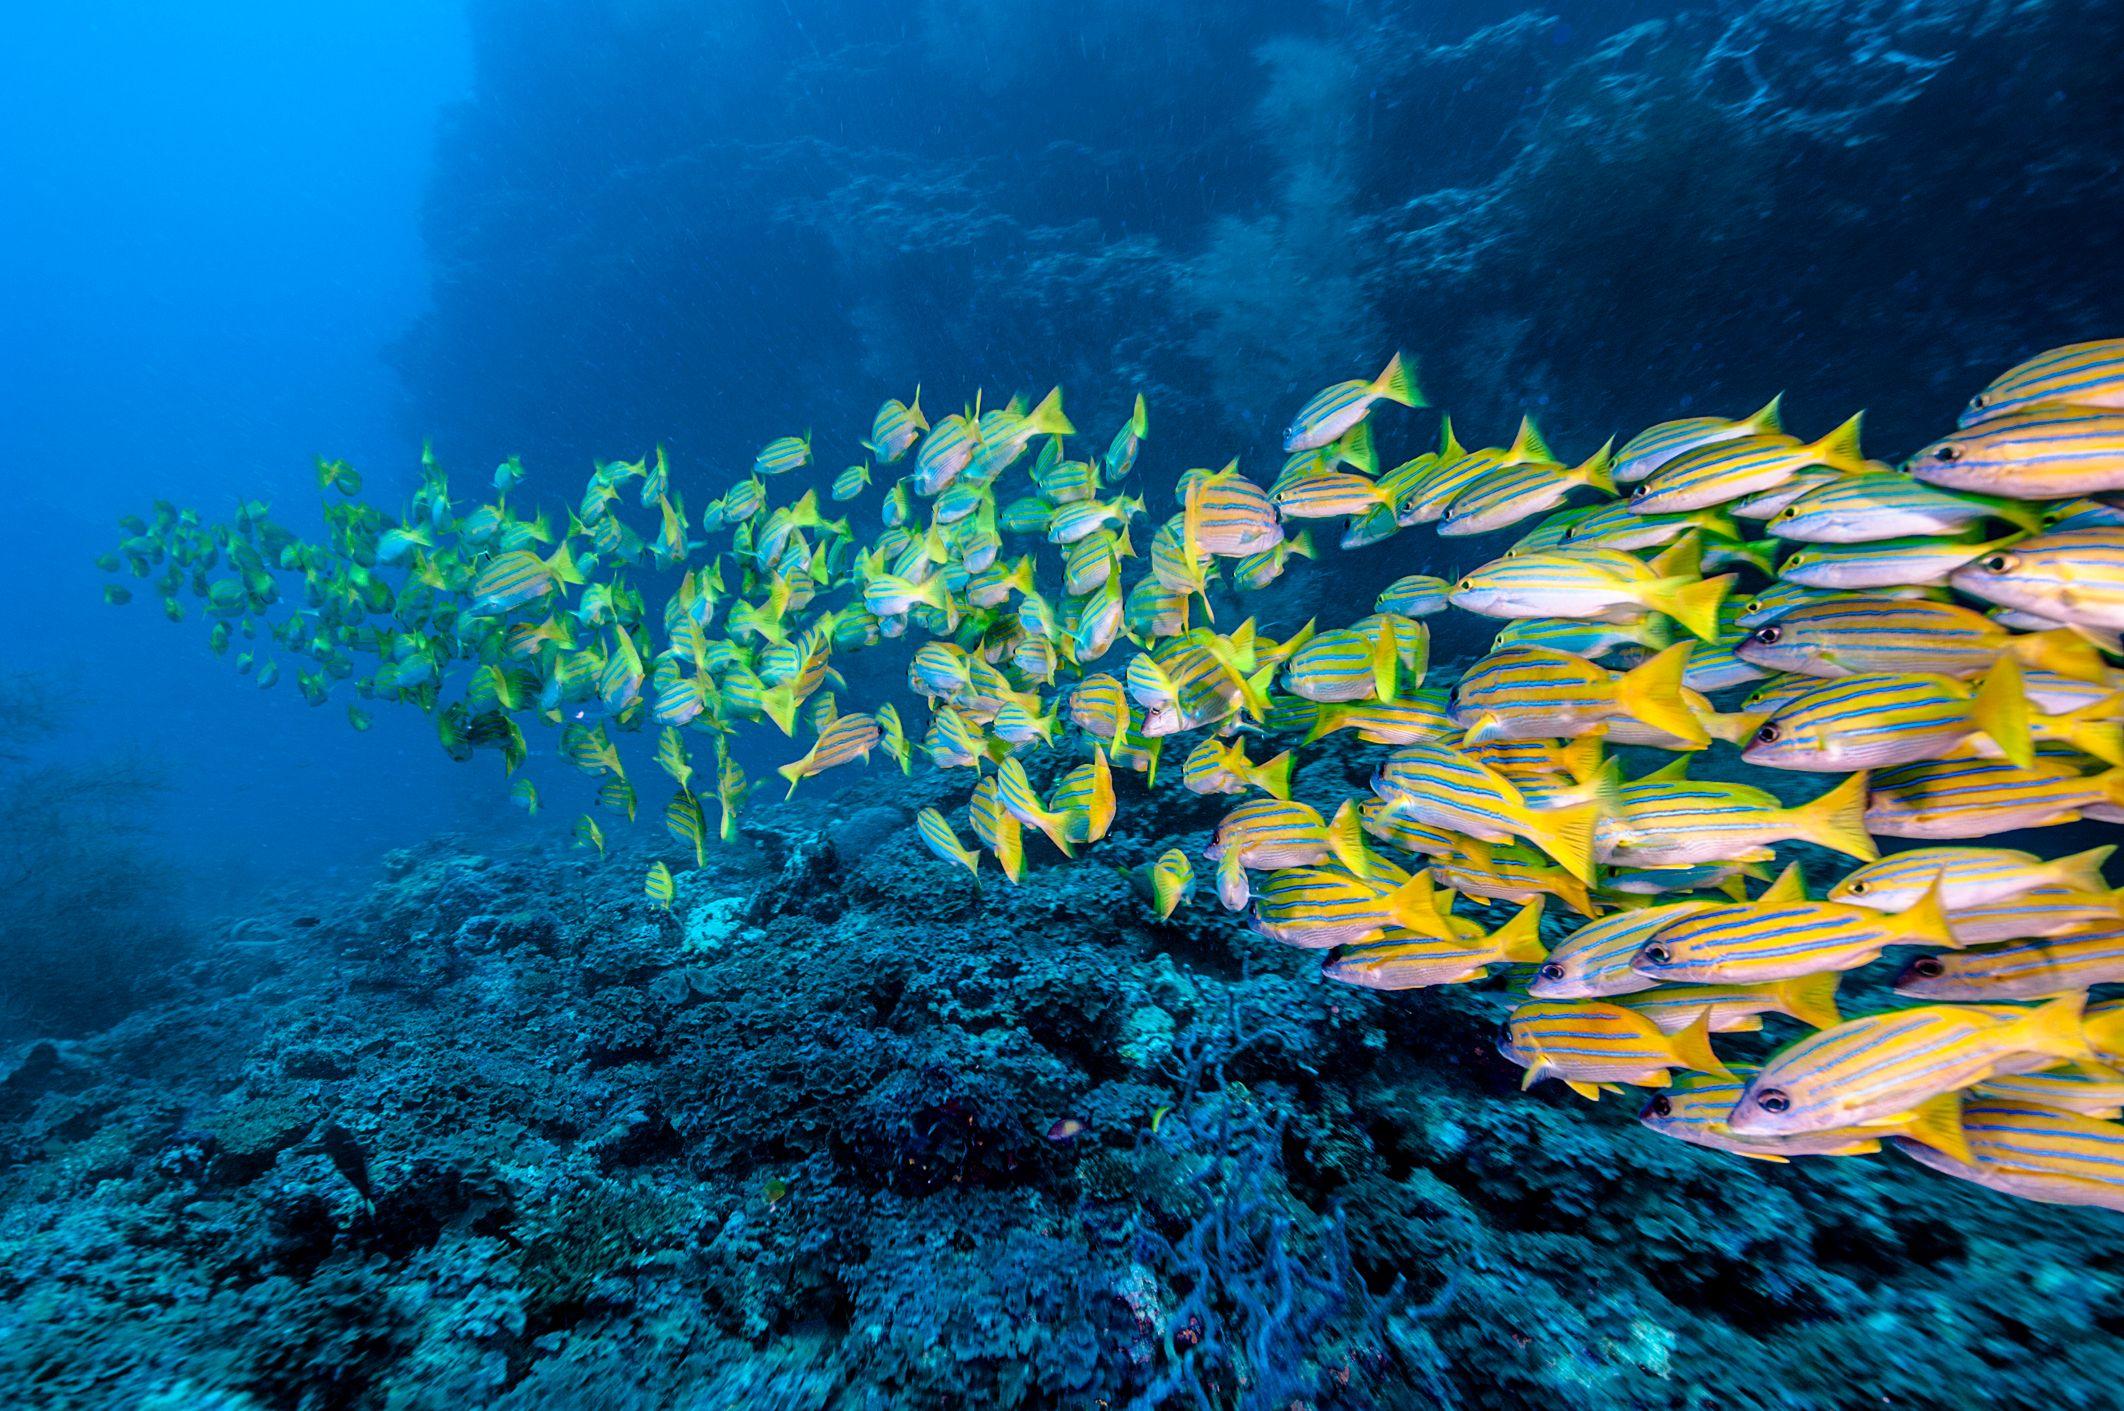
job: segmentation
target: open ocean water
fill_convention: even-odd
[[[84,0],[11,17],[0,55],[0,436],[12,626],[0,685],[0,1405],[138,1411],[883,1411],[887,1408],[2101,1408],[2124,1372],[2124,598],[2124,8],[2097,0],[1436,0],[1040,5],[1011,0],[387,0],[336,9]]]

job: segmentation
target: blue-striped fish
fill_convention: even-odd
[[[2030,532],[2041,527],[2043,516],[2039,507],[1988,496],[1964,495],[1938,489],[1900,472],[1841,475],[1796,497],[1767,520],[1767,532],[1783,540],[1813,543],[1863,543],[1903,537],[1933,536],[1960,532],[1995,517]]]
[[[1200,474],[1181,491],[1197,513],[1196,540],[1202,551],[1221,557],[1242,557],[1270,550],[1283,540],[1283,530],[1267,492],[1239,472],[1235,461],[1216,473]]]
[[[1920,599],[1838,596],[1802,601],[1754,629],[1736,648],[1740,658],[1766,669],[1829,678],[1871,673],[1926,672],[1966,679],[1985,675],[2003,656],[2083,679],[2100,679],[2101,664],[2091,645],[2067,631],[2014,632],[1983,615],[1956,604]]]
[[[1148,433],[1147,412],[1143,396],[1139,392],[1135,398],[1131,416],[1115,434],[1105,454],[1104,461],[1105,477],[1109,480],[1120,480],[1130,473]]]
[[[880,742],[881,732],[875,718],[865,713],[852,713],[837,716],[821,727],[812,748],[800,759],[778,767],[777,771],[789,784],[789,795],[793,794],[798,783],[827,769],[858,760],[867,761],[869,753]]]
[[[1428,824],[1460,832],[1483,842],[1503,842],[1515,836],[1530,841],[1581,881],[1591,881],[1593,829],[1601,809],[1595,802],[1548,808],[1534,808],[1513,781],[1459,749],[1442,741],[1425,741],[1399,747],[1381,766],[1372,780],[1372,790],[1386,806]]]
[[[1445,507],[1437,523],[1437,532],[1444,537],[1460,537],[1496,532],[1558,506],[1573,490],[1583,487],[1612,495],[1616,487],[1610,476],[1611,445],[1606,445],[1575,468],[1537,462],[1498,468],[1462,489]]]
[[[963,844],[942,813],[931,806],[921,810],[916,817],[916,833],[926,847],[939,859],[965,867],[978,881],[981,853]]]
[[[2048,862],[2033,853],[2007,848],[1957,846],[1913,849],[1899,852],[1852,871],[1830,888],[1826,899],[1890,911],[1902,910],[1926,891],[1937,888],[1941,903],[1949,912],[2009,900],[2047,886],[2062,886],[2085,893],[2106,891],[2103,868],[2117,847],[2107,845]]]
[[[2007,758],[2025,766],[2032,761],[2034,736],[2064,735],[2078,747],[2119,759],[2124,743],[2117,724],[2068,718],[2053,725],[2029,711],[2018,665],[2003,657],[1980,686],[1934,674],[1863,674],[1815,683],[1776,708],[1742,752],[1748,762],[1774,768],[1834,772],[1890,766],[1942,757],[1975,736]]]
[[[1838,1156],[1870,1154],[1879,1150],[1884,1139],[1891,1137],[1954,1151],[1965,1151],[1960,1124],[1960,1099],[1951,1093],[1924,1104],[1889,1127],[1873,1126],[1833,1129],[1794,1135],[1745,1137],[1734,1134],[1726,1121],[1757,1067],[1735,1065],[1732,1076],[1686,1075],[1672,1087],[1651,1097],[1640,1114],[1640,1121],[1651,1130],[1700,1146],[1758,1160],[1782,1163],[1798,1156]]]
[[[1961,1157],[1909,1138],[1896,1137],[1896,1147],[1927,1167],[2002,1193],[2043,1203],[2089,1206],[2124,1212],[2124,1125],[2017,1098],[1973,1097],[1962,1101],[1960,1119],[1967,1152]]]
[[[1580,927],[1553,948],[1529,984],[1529,994],[1542,999],[1605,999],[1651,989],[1660,983],[1632,969],[1632,962],[1644,942],[1664,926],[1717,905],[1710,902],[1685,901],[1621,912]]]
[[[1399,935],[1390,930],[1385,939],[1345,950],[1322,968],[1326,979],[1379,991],[1402,991],[1462,983],[1484,978],[1495,965],[1539,963],[1545,952],[1538,933],[1542,904],[1537,900],[1522,906],[1514,916],[1491,934],[1445,938]]]
[[[2011,1098],[2109,1121],[2124,1115],[2124,1079],[2095,1076],[2077,1071],[2055,1071],[1994,1077],[1968,1090],[1974,1098]]]
[[[1227,742],[1214,738],[1205,738],[1192,749],[1183,765],[1182,778],[1187,789],[1199,794],[1242,794],[1256,787],[1272,798],[1288,800],[1294,756],[1287,750],[1257,764],[1248,758],[1243,740]]]
[[[2089,411],[2050,409],[2003,416],[1963,429],[1922,449],[1909,463],[1910,474],[1916,481],[1946,489],[2015,497],[2020,500],[2063,500],[2124,490],[2124,410]]]
[[[890,398],[883,402],[875,415],[870,437],[862,444],[883,463],[894,463],[903,457],[929,425],[920,408],[920,389],[919,385],[912,400],[905,404]],[[845,498],[837,493],[835,498]]]
[[[2051,348],[2008,369],[1973,397],[1958,420],[1963,428],[2002,417],[2059,407],[2124,409],[2124,339],[2105,339]]]
[[[1441,612],[1448,606],[1446,596],[1450,586],[1444,579],[1429,575],[1415,574],[1397,579],[1377,596],[1374,606],[1376,611],[1414,618],[1429,616]]]
[[[2124,526],[2100,526],[2039,535],[1987,553],[1987,545],[1951,571],[1949,580],[1955,588],[1991,603],[2032,613],[2056,623],[2113,631],[2124,628]]]
[[[997,796],[1004,809],[1022,823],[1037,829],[1066,856],[1074,857],[1074,849],[1069,830],[1069,820],[1063,812],[1046,807],[1035,792],[1021,762],[1014,757],[1006,757],[999,762],[997,774],[998,783]]]
[[[1810,546],[1788,553],[1778,565],[1778,577],[1784,582],[1814,589],[1856,591],[1946,586],[1963,567],[1993,554],[2006,540],[1985,541],[1980,534],[1965,533],[1960,535],[1904,537],[1859,544]]]
[[[1615,1091],[1620,1084],[1664,1088],[1670,1084],[1673,1070],[1680,1069],[1726,1076],[1729,1071],[1712,1049],[1703,1019],[1675,1034],[1664,1033],[1648,1017],[1601,1000],[1533,1000],[1516,1008],[1505,1022],[1499,1045],[1500,1053],[1526,1070],[1522,1083],[1523,1090],[1545,1077],[1556,1077],[1584,1097],[1596,1101],[1601,1090]]]
[[[1803,1039],[1775,1054],[1746,1086],[1728,1121],[1732,1131],[1745,1137],[1807,1133],[1897,1118],[1931,1099],[2001,1074],[2032,1071],[2093,1057],[2080,1025],[2084,996],[2071,995],[2030,1010],[2002,1006],[1930,1005],[1851,1020]]]
[[[1781,433],[1763,433],[1701,445],[1668,461],[1633,487],[1630,502],[1634,510],[1647,514],[1677,513],[1716,507],[1777,486],[1803,471],[1818,466],[1855,475],[1869,469],[1859,443],[1860,415],[1856,415],[1817,441],[1808,444]]]
[[[1890,945],[1954,946],[1955,938],[1935,896],[1928,894],[1911,907],[1893,914],[1828,902],[1766,899],[1713,907],[1672,921],[1646,939],[1631,962],[1637,973],[1660,983],[1719,984],[1758,984],[1791,979],[1826,970],[1850,970],[1872,962]]]
[[[1410,877],[1389,873],[1361,875],[1337,866],[1284,867],[1271,872],[1253,889],[1251,926],[1257,932],[1279,942],[1306,949],[1365,944],[1396,928],[1433,936],[1447,934],[1436,891],[1426,872]]]
[[[660,860],[651,864],[645,877],[644,892],[649,899],[665,910],[670,910],[675,894],[675,881],[667,865]]]
[[[1377,378],[1368,381],[1360,379],[1337,383],[1317,393],[1307,401],[1284,433],[1284,451],[1291,452],[1313,449],[1333,442],[1365,418],[1374,402],[1384,399],[1406,407],[1420,407],[1426,404],[1412,374],[1397,351]]]
[[[1738,782],[1684,779],[1661,773],[1616,789],[1595,835],[1595,856],[1602,862],[1635,867],[1681,866],[1707,862],[1769,861],[1777,842],[1801,839],[1869,862],[1879,855],[1865,827],[1869,777],[1859,773],[1807,804],[1790,807],[1770,792]]]
[[[1176,848],[1165,851],[1155,861],[1138,868],[1124,870],[1125,874],[1161,919],[1169,919],[1192,894],[1194,886],[1194,870],[1184,851]]]
[[[1712,1033],[1753,1032],[1763,1029],[1763,1014],[1776,1014],[1821,1030],[1842,1021],[1835,1000],[1841,972],[1830,970],[1754,984],[1686,984],[1664,985],[1623,995],[1614,1002],[1650,1017],[1664,1032],[1675,1033],[1702,1017]]]
[[[1781,395],[1750,416],[1739,420],[1707,416],[1689,417],[1660,423],[1635,434],[1616,452],[1613,479],[1619,484],[1637,483],[1680,455],[1706,445],[1781,431]]]
[[[472,612],[497,616],[560,593],[567,586],[581,586],[585,581],[565,541],[546,559],[528,550],[516,550],[498,554],[486,561],[471,583]]]
[[[812,456],[809,432],[801,436],[781,437],[767,443],[756,455],[751,472],[756,475],[772,475],[790,472],[809,464]]]
[[[1097,842],[1105,837],[1116,817],[1117,805],[1108,757],[1103,747],[1095,748],[1093,760],[1070,770],[1058,781],[1049,799],[1049,807],[1062,816],[1065,830],[1073,842]]]
[[[1582,735],[1602,728],[1616,716],[1627,716],[1665,734],[1700,747],[1710,743],[1700,723],[1681,698],[1682,678],[1690,657],[1690,644],[1681,642],[1626,672],[1615,673],[1572,654],[1535,647],[1508,647],[1494,650],[1467,669],[1454,691],[1451,718],[1472,743],[1497,739],[1552,739]]]
[[[2084,809],[2105,805],[2124,806],[2124,768],[2085,775],[2070,762],[2039,755],[2027,769],[2004,760],[1960,757],[1921,762],[1881,771],[1872,777],[1864,825],[1874,835],[1930,840],[1984,838],[2003,832],[2078,821]]]
[[[1729,577],[1702,580],[1689,573],[1663,571],[1674,564],[1662,557],[1649,564],[1624,551],[1608,549],[1562,549],[1501,558],[1470,571],[1453,586],[1448,601],[1466,610],[1492,617],[1633,620],[1649,610],[1664,613],[1702,640],[1716,639],[1718,609],[1732,581]]]
[[[2049,938],[1961,952],[1921,956],[1907,963],[1894,979],[1894,991],[1911,999],[1981,1003],[2038,999],[2084,991],[2096,985],[2124,982],[2124,922],[2111,905],[2107,919]]]
[[[1021,880],[1024,864],[1022,826],[1017,818],[1003,808],[998,795],[998,782],[995,776],[987,776],[978,783],[968,800],[968,819],[978,843],[995,856],[1006,880],[1014,884]]]

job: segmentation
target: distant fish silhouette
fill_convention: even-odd
[[[353,1187],[371,1209],[376,1206],[365,1154],[351,1133],[338,1123],[328,1123],[320,1133],[320,1145],[337,1170]]]

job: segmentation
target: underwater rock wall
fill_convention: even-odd
[[[877,770],[840,795],[763,808],[660,909],[639,894],[644,851],[483,853],[453,837],[393,858],[370,891],[285,904],[209,937],[149,1005],[103,1034],[6,1055],[0,1079],[0,1384],[14,1405],[84,1408],[501,1408],[505,1411],[1016,1407],[1806,1407],[1979,1404],[2002,1408],[2101,1404],[2124,1315],[2124,1269],[2102,1212],[2035,1206],[1920,1173],[1902,1160],[1745,1164],[1644,1131],[1626,1102],[1588,1106],[1552,1083],[1525,1095],[1490,1040],[1512,998],[1496,983],[1395,997],[1322,985],[1311,960],[1204,908],[1158,922],[1107,868],[1036,865],[1020,887],[980,890],[917,845],[904,820],[947,793],[942,779]],[[1210,799],[1154,811],[1127,797],[1106,850],[1122,865],[1202,842],[1219,811]],[[1362,766],[1323,748],[1313,775]]]
[[[868,390],[925,376],[941,389],[1050,382],[1146,391],[1186,441],[1266,452],[1231,440],[1387,329],[1423,359],[1425,385],[1478,436],[1499,437],[1525,409],[1575,444],[1672,414],[1675,388],[1703,409],[1754,406],[1784,387],[1808,422],[1870,408],[1869,442],[1904,450],[1954,410],[1972,373],[2124,318],[2124,275],[2107,246],[2124,213],[2114,135],[2124,124],[2111,56],[2124,48],[2124,12],[2100,1],[1769,0],[1720,6],[1574,5],[1571,18],[1495,5],[1222,6],[1215,26],[1147,7],[927,4],[888,11],[830,2],[716,13],[681,4],[476,5],[477,93],[448,124],[425,221],[436,277],[434,310],[399,346],[416,430],[475,460],[515,449],[576,461],[665,438],[685,465],[741,465],[759,424],[825,406],[867,415]]]

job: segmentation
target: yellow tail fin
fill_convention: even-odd
[[[1851,474],[1863,473],[1868,469],[1860,443],[1860,432],[1864,413],[1860,412],[1805,449],[1812,459],[1808,462]]]
[[[1547,958],[1547,949],[1540,939],[1539,924],[1544,908],[1544,898],[1536,896],[1523,905],[1517,913],[1485,938],[1484,946],[1501,960],[1512,963],[1538,964]]]
[[[1868,794],[1869,775],[1862,770],[1810,803],[1792,811],[1792,820],[1799,838],[1868,863],[1879,859],[1878,849],[1866,827],[1865,816]]]
[[[1706,1006],[1688,1026],[1671,1036],[1670,1041],[1672,1053],[1679,1063],[1692,1070],[1729,1078],[1734,1076],[1711,1047],[1709,1033],[1710,1006]]]
[[[2020,1025],[2020,1040],[2028,1051],[2069,1060],[2090,1060],[2096,1056],[2089,1044],[2094,1035],[2083,1027],[2087,994],[2083,991],[2059,997],[2043,1004],[2027,1015]]]
[[[1601,810],[1596,802],[1571,807],[1543,810],[1525,809],[1521,817],[1524,834],[1575,878],[1590,883],[1593,879],[1592,847],[1595,829]]]
[[[1936,880],[1910,907],[1897,914],[1901,938],[1908,943],[1955,948],[1960,946],[1941,901],[1940,883]]]
[[[1645,605],[1669,616],[1693,635],[1708,642],[1717,640],[1719,629],[1718,610],[1735,579],[1733,575],[1722,576],[1702,581],[1679,577],[1662,578],[1645,587]]]
[[[2014,657],[2006,655],[2000,657],[1973,697],[1970,710],[1970,721],[1997,745],[2010,762],[2024,769],[2032,764],[2034,751],[2031,733],[2030,713],[2020,666]]]
[[[1651,728],[1700,746],[1708,745],[1709,739],[1700,721],[1682,698],[1682,681],[1693,645],[1684,641],[1662,651],[1616,679],[1616,706],[1625,714]]]
[[[1025,425],[1033,434],[1074,435],[1074,428],[1063,413],[1060,388],[1055,386],[1025,418]]]
[[[1901,1135],[1940,1151],[1958,1161],[1975,1165],[1975,1159],[1968,1146],[1961,1118],[1960,1092],[1950,1092],[1928,1101],[1912,1111]]]
[[[1412,372],[1397,351],[1373,384],[1373,390],[1379,397],[1410,408],[1420,408],[1427,404]]]

